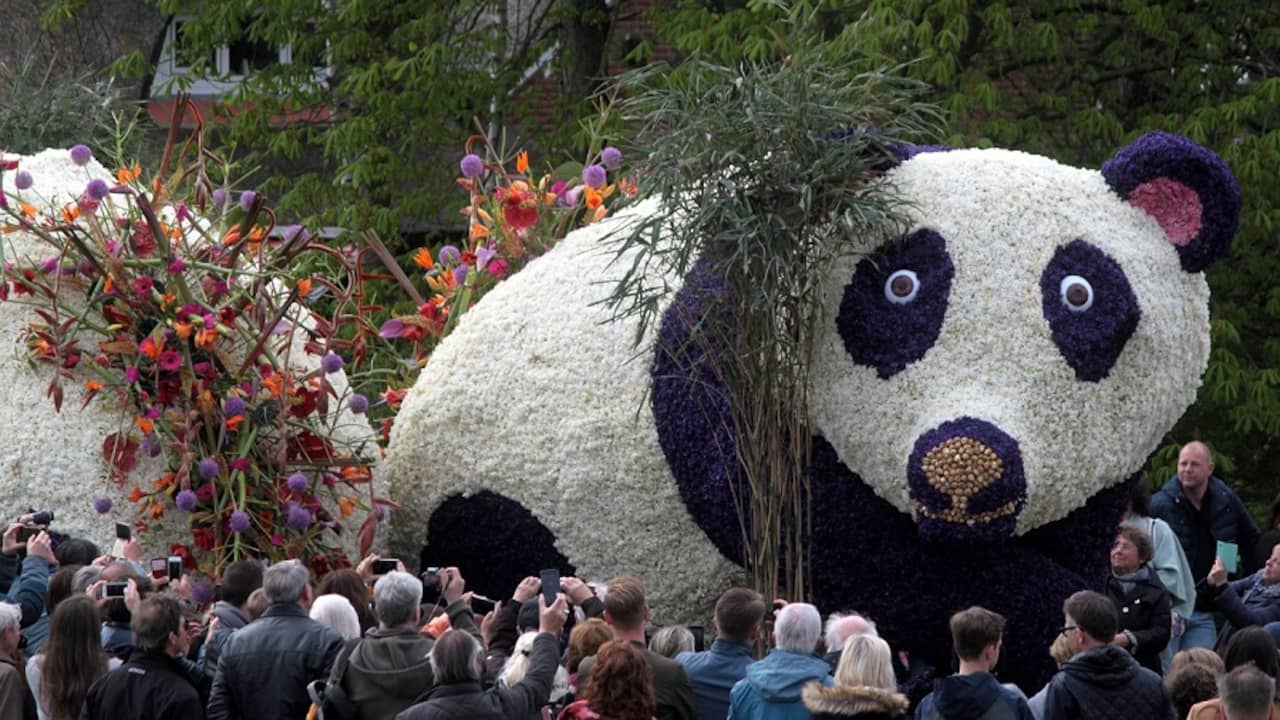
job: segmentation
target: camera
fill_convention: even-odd
[[[37,535],[44,529],[33,525],[25,525],[18,529],[17,538],[17,542],[24,543]]]
[[[32,515],[31,524],[35,525],[44,526],[51,524],[54,520],[54,511],[50,510],[36,511]]]
[[[384,575],[395,570],[399,564],[399,560],[395,558],[388,558],[375,560],[372,565],[372,572],[376,575]]]

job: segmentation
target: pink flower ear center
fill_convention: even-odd
[[[1160,225],[1175,246],[1187,246],[1201,231],[1203,208],[1198,194],[1187,185],[1166,177],[1162,177],[1141,184],[1134,188],[1129,195],[1129,202],[1152,216]]]

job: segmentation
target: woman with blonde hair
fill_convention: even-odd
[[[903,717],[909,703],[906,697],[897,691],[889,646],[883,639],[866,635],[855,635],[847,640],[834,674],[834,685],[826,687],[815,681],[806,686],[802,694],[804,704],[815,720],[845,720],[851,718],[862,720],[891,720]]]

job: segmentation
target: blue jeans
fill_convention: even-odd
[[[1186,621],[1186,628],[1182,636],[1170,642],[1168,647],[1173,655],[1182,650],[1198,647],[1213,649],[1217,638],[1217,632],[1212,613],[1194,611]]]

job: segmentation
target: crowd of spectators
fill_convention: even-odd
[[[1207,447],[1191,442],[1180,454],[1179,473],[1150,500],[1137,490],[1111,550],[1111,574],[1097,591],[1083,590],[1065,599],[1061,631],[1047,650],[1060,669],[1043,688],[1020,688],[998,681],[1001,646],[1008,633],[1028,632],[982,606],[959,610],[950,617],[954,668],[931,668],[892,648],[872,619],[852,610],[823,617],[813,604],[767,599],[749,588],[729,588],[717,600],[705,648],[702,626],[654,626],[641,580],[624,575],[595,586],[569,576],[544,589],[541,577],[528,576],[497,603],[469,591],[458,567],[436,568],[416,577],[400,563],[371,555],[353,569],[333,570],[317,580],[301,562],[236,561],[223,568],[215,598],[204,599],[188,577],[160,559],[144,569],[141,546],[131,540],[104,556],[87,540],[55,537],[27,514],[7,528],[0,554],[0,720],[182,719],[467,720],[770,720],[841,719],[996,720],[1123,718],[1260,720],[1280,716],[1276,679],[1280,671],[1280,545],[1280,532],[1260,533],[1231,489],[1215,475]],[[1280,528],[1278,504],[1268,531]]]

